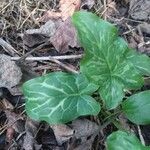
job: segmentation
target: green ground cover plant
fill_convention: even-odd
[[[118,31],[116,27],[108,22],[101,19],[93,13],[85,12],[80,11],[74,14],[72,18],[72,22],[78,33],[78,37],[81,45],[84,49],[84,56],[80,63],[80,74],[75,74],[60,72],[53,72],[28,81],[23,86],[23,92],[26,98],[26,113],[33,119],[41,121],[45,121],[51,124],[57,124],[66,123],[75,119],[80,116],[91,115],[98,115],[101,111],[101,107],[112,114],[123,114],[132,122],[139,125],[143,125],[150,124],[150,90],[139,92],[129,97],[125,97],[125,91],[130,90],[136,90],[141,88],[144,84],[144,76],[150,76],[150,58],[143,54],[141,54],[130,48],[124,39],[118,36]],[[126,131],[115,131],[107,139],[106,143],[108,150],[124,150],[128,149],[137,150],[145,150],[150,148],[142,145],[136,136]],[[99,97],[99,102],[91,95],[94,93],[98,93]]]

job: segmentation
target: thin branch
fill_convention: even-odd
[[[145,146],[145,142],[143,137],[142,134],[141,130],[139,125],[137,125],[138,132],[140,139],[141,143]]]
[[[55,56],[51,57],[53,56],[43,57],[26,57],[25,60],[32,61],[50,61],[55,63],[59,65],[63,68],[70,72],[78,74],[77,73],[79,72],[73,69],[61,62],[58,60],[73,59],[78,59],[82,57],[84,55],[81,54],[79,55],[69,55],[59,56]],[[22,58],[20,57],[11,57],[11,60],[16,61],[20,60]]]
[[[70,72],[77,74],[79,73],[79,72],[75,70],[64,64],[58,60],[51,58],[50,62],[51,61],[57,63],[59,65]]]
[[[41,57],[26,57],[25,60],[30,61],[42,61],[55,60],[53,59],[60,60],[73,59],[77,59],[82,58],[83,54],[78,54],[80,55],[69,55],[59,56],[55,56]],[[11,57],[11,60],[15,61],[20,60],[21,57]]]
[[[80,73],[79,72],[73,69],[61,62],[58,60],[73,59],[77,59],[82,58],[83,55],[81,54],[79,55],[69,55],[59,56],[55,56],[41,57],[25,57],[24,56],[25,60],[32,61],[51,61],[59,65],[63,68],[70,72],[78,74],[76,73]],[[23,58],[20,57],[11,57],[11,60],[19,61]]]
[[[15,54],[19,54],[17,50],[14,49],[11,45],[1,38],[0,39],[0,44],[6,52],[10,54],[11,56],[15,56]]]
[[[49,44],[49,41],[46,41],[46,42],[33,49],[21,57],[19,57],[21,58],[16,61],[19,63],[21,63],[32,53],[39,50],[48,44]]]

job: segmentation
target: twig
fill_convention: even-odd
[[[4,8],[0,10],[1,13],[8,7],[10,6],[13,1],[13,0],[9,2]]]
[[[8,127],[9,127],[15,124],[21,117],[25,112],[25,110],[21,112],[18,116],[16,120],[9,124],[4,125],[1,129],[0,131],[0,135],[6,131]]]
[[[77,59],[82,58],[83,55],[81,54],[79,55],[70,55],[58,56],[54,56],[42,57],[23,57],[23,59],[25,58],[25,60],[32,61],[51,61],[59,65],[70,72],[74,73],[78,73],[78,72],[66,65],[59,61],[58,60],[73,59]],[[11,57],[11,60],[15,60],[19,61],[22,60],[22,58],[20,57]]]
[[[46,42],[33,49],[21,57],[19,58],[21,59],[16,60],[19,62],[17,63],[22,63],[26,58],[27,57],[32,53],[35,51],[40,50],[40,49],[50,43],[48,42],[50,41],[46,41]]]
[[[20,138],[26,134],[26,131],[24,131],[18,135],[15,142],[14,140],[13,143],[9,146],[8,150],[12,150],[11,149],[16,143]]]
[[[83,54],[78,54],[80,55],[70,55],[56,56],[41,57],[26,57],[25,60],[30,61],[47,61],[53,59],[51,60],[57,59],[55,60],[59,60],[74,59],[78,59],[83,57]],[[20,59],[22,57],[10,57],[12,58],[10,59],[15,61]]]
[[[145,142],[141,132],[140,126],[138,124],[137,126],[138,132],[141,143],[145,146]]]
[[[107,19],[106,15],[107,7],[107,0],[103,0],[104,10],[102,13],[104,17],[104,21],[105,20]]]
[[[0,39],[0,44],[4,49],[4,50],[12,56],[15,56],[15,54],[19,54],[17,50],[14,49],[11,45],[1,38]]]
[[[60,65],[62,67],[70,72],[77,74],[79,73],[79,72],[73,69],[59,61],[55,59],[51,58],[51,61],[56,63]]]

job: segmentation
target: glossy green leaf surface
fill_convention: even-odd
[[[149,150],[150,148],[150,147],[145,147],[147,146],[142,145],[138,138],[134,135],[133,134],[121,131],[117,131],[115,132],[114,132],[110,135],[108,137],[106,142],[107,148],[107,150]]]
[[[26,111],[29,116],[33,119],[43,121],[45,121],[51,124],[55,124],[64,123],[71,121],[76,118],[80,116],[87,115],[96,115],[98,114],[100,110],[100,106],[98,102],[90,96],[93,92],[97,90],[98,86],[95,85],[88,82],[88,81],[85,77],[80,74],[78,75],[60,72],[55,72],[27,81],[23,86],[23,92],[26,98]]]
[[[97,16],[91,13],[87,12],[81,12],[83,11],[73,14],[72,21],[78,32],[78,36],[81,44],[85,51],[85,55],[80,64],[81,73],[85,74],[90,81],[100,86],[99,92],[105,104],[107,109],[112,109],[117,107],[121,102],[124,95],[123,89],[132,89],[141,87],[143,84],[143,79],[140,73],[128,59],[125,55],[128,53],[129,49],[127,44],[122,38],[118,37],[118,32],[115,26],[101,19]]]
[[[133,95],[126,100],[122,103],[122,109],[127,118],[132,122],[138,124],[150,124],[150,90],[142,92],[141,92],[137,94]]]
[[[127,54],[127,58],[134,66],[141,74],[145,75],[150,76],[150,59],[147,55],[143,54],[141,54],[137,52],[134,50],[129,50],[129,52]]]

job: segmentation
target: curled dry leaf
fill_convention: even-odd
[[[69,51],[69,46],[72,47],[80,47],[79,43],[77,39],[77,34],[75,29],[71,22],[71,18],[68,18],[66,21],[61,23],[61,25],[60,25],[55,33],[50,39],[51,42],[58,52],[59,51],[60,53],[64,53],[68,51]]]
[[[14,61],[11,61],[11,57],[7,56],[8,55],[1,54],[0,57],[0,87],[5,87],[9,89],[10,89],[20,83],[18,82],[21,80],[22,74],[21,69],[16,65]]]

